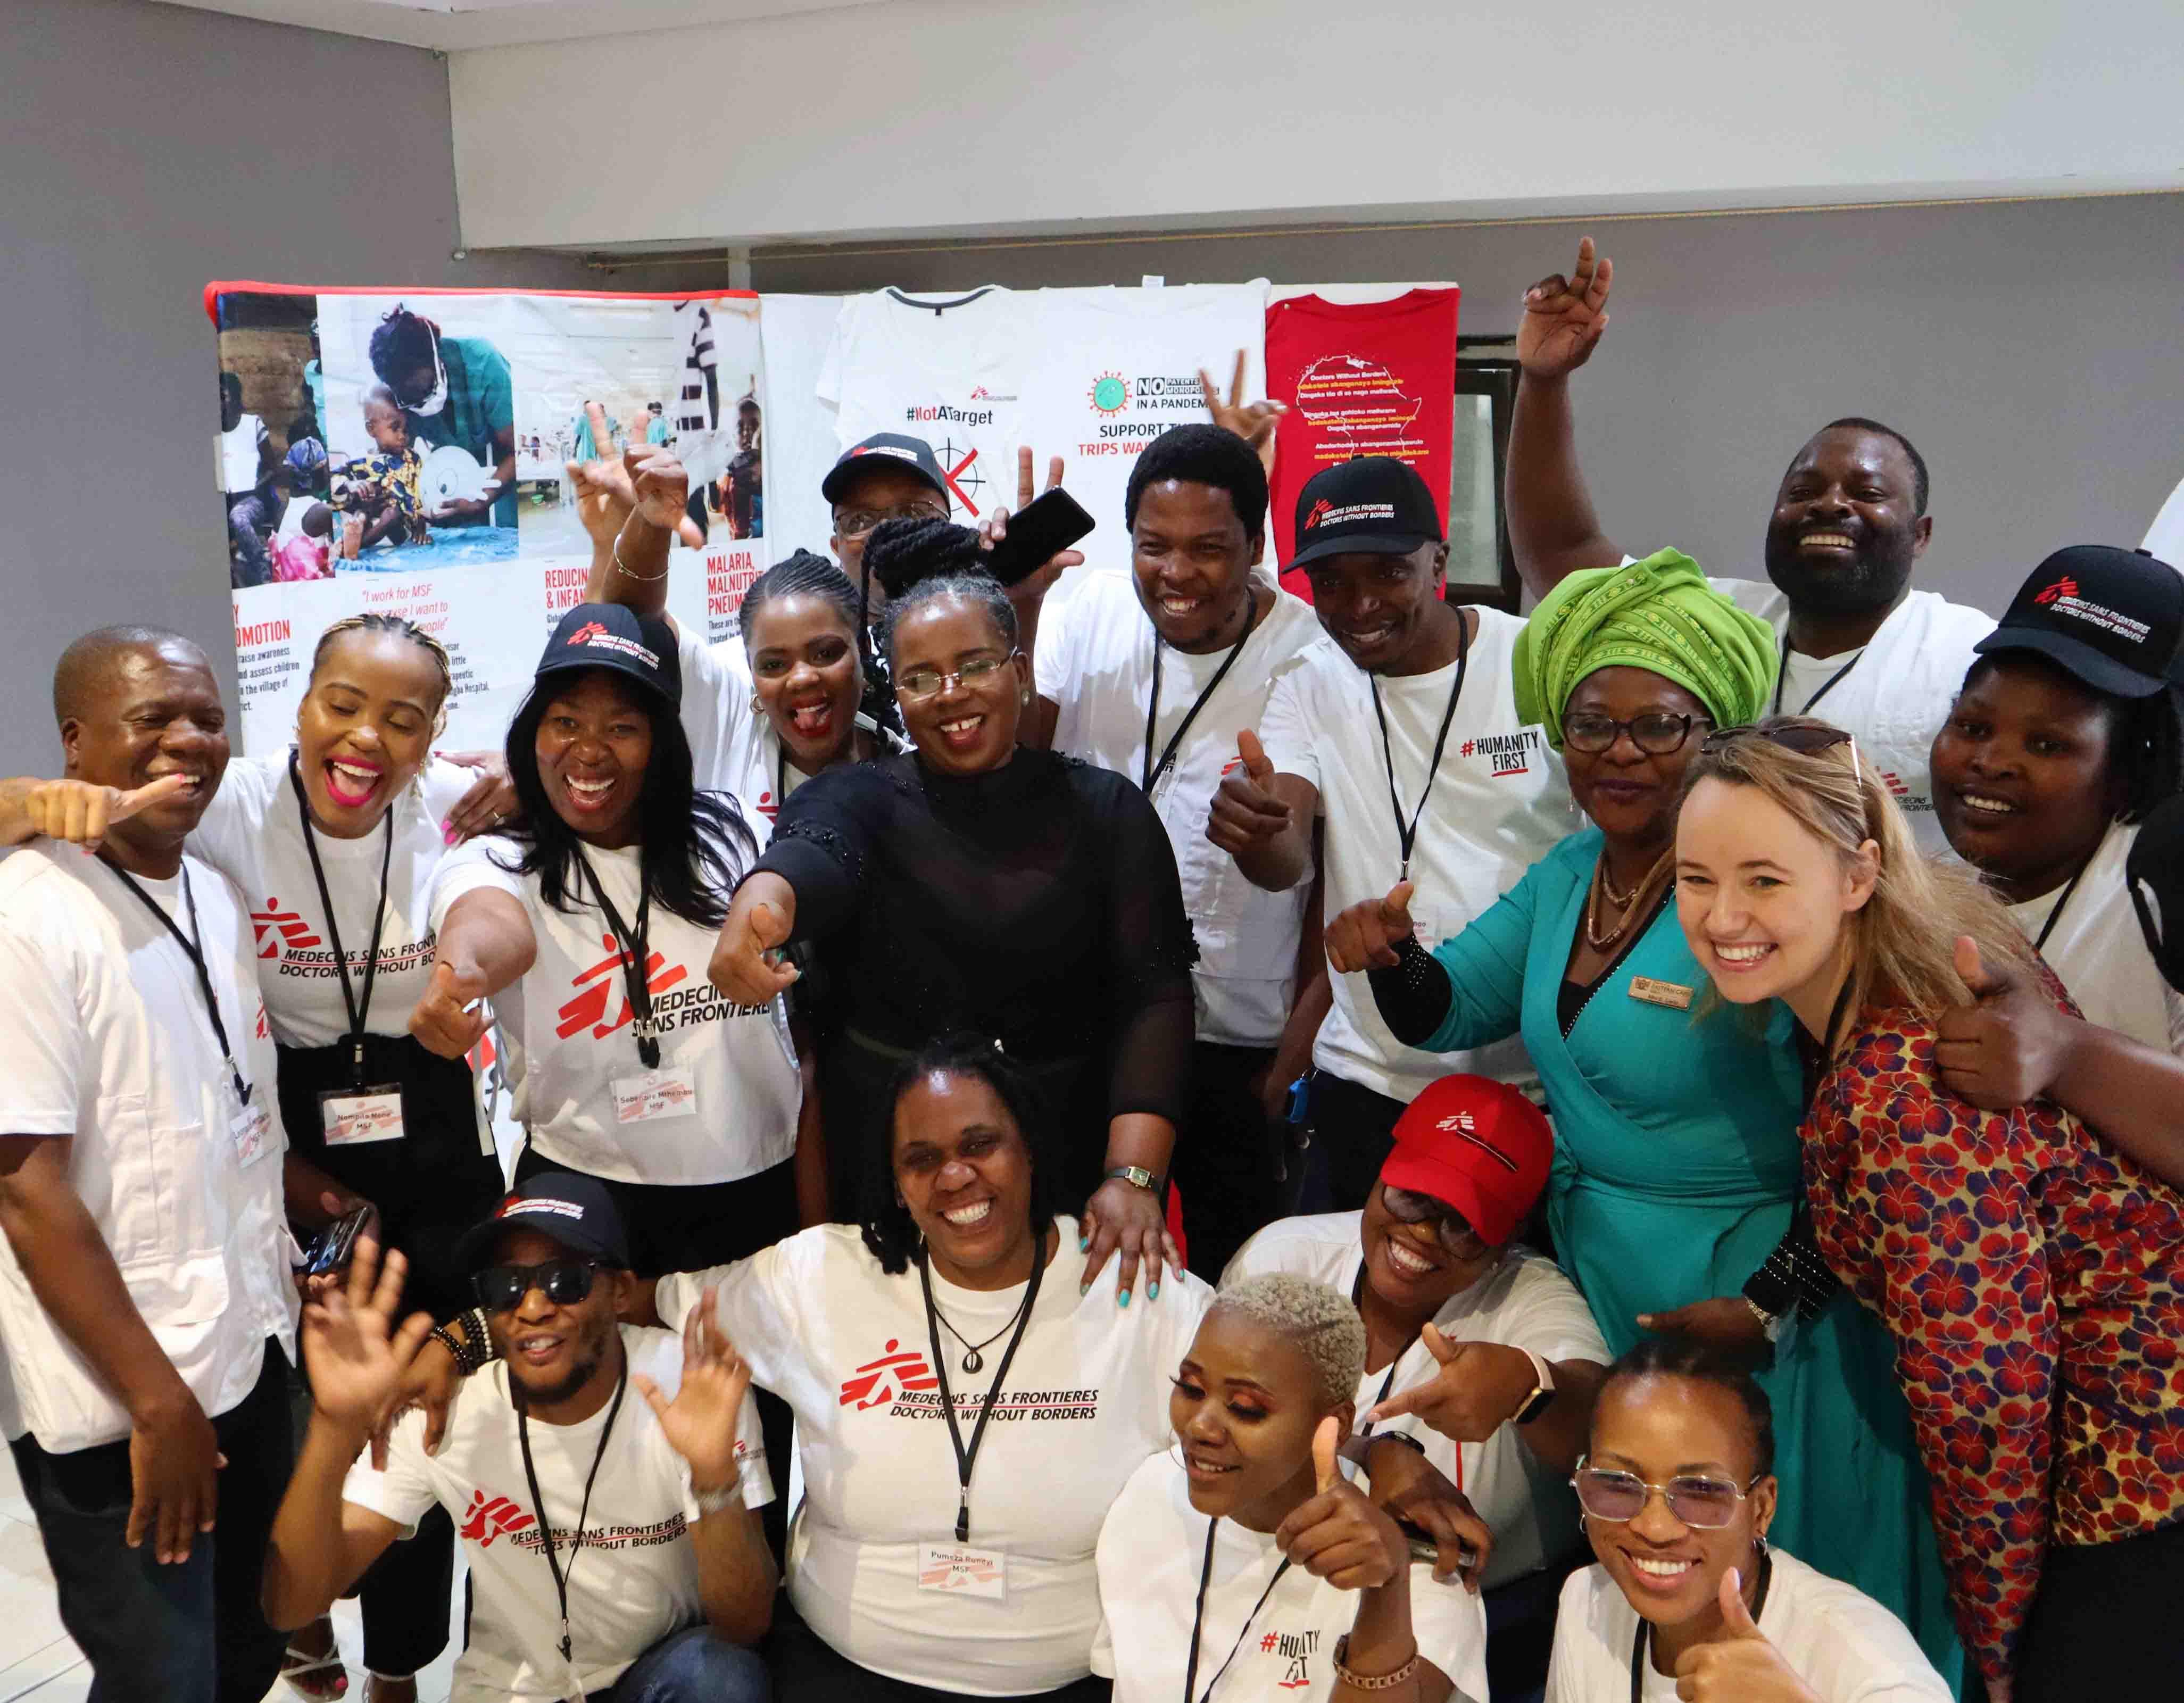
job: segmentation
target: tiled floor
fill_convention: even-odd
[[[60,1623],[53,1583],[31,1509],[23,1498],[10,1454],[0,1448],[0,1703],[81,1703],[91,1685],[91,1669]],[[337,1603],[332,1614],[338,1642],[351,1677],[346,1703],[363,1703],[364,1678],[360,1664],[361,1631],[356,1603]],[[451,1639],[448,1651],[418,1678],[418,1703],[448,1703],[455,1647]],[[265,1703],[303,1703],[298,1693],[277,1681]],[[452,1615],[464,1592],[462,1562],[459,1555]]]

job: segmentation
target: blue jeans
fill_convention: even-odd
[[[732,1643],[702,1624],[683,1629],[660,1641],[623,1672],[610,1688],[592,1694],[587,1703],[771,1703],[772,1688],[767,1666],[755,1650]]]

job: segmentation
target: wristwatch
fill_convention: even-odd
[[[1154,1173],[1144,1167],[1134,1166],[1123,1166],[1109,1169],[1105,1173],[1103,1180],[1122,1180],[1148,1192],[1158,1192],[1159,1180]]]
[[[1520,1426],[1529,1424],[1540,1416],[1553,1401],[1556,1392],[1548,1365],[1541,1356],[1527,1349],[1518,1348],[1531,1362],[1535,1374],[1535,1387],[1513,1415],[1511,1422]]]

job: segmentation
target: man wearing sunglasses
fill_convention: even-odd
[[[548,1172],[521,1185],[461,1242],[496,1364],[459,1386],[437,1451],[426,1450],[424,1415],[410,1413],[393,1427],[382,1466],[359,1457],[427,1335],[440,1335],[468,1372],[482,1350],[472,1332],[436,1333],[426,1315],[399,1322],[400,1260],[363,1243],[348,1275],[306,1306],[303,1332],[315,1402],[309,1428],[275,1525],[263,1585],[266,1617],[282,1628],[309,1622],[435,1503],[459,1522],[474,1588],[469,1642],[454,1672],[454,1703],[610,1696],[616,1703],[764,1703],[769,1680],[753,1647],[767,1630],[777,1576],[755,1511],[773,1498],[744,1364],[699,1307],[685,1335],[616,1323],[633,1288],[625,1233],[610,1198],[595,1179]]]
[[[1350,1293],[1368,1327],[1367,1369],[1357,1396],[1358,1432],[1412,1436],[1435,1468],[1461,1488],[1497,1538],[1483,1577],[1488,1614],[1490,1689],[1496,1698],[1535,1695],[1544,1679],[1557,1590],[1580,1537],[1564,1481],[1585,1446],[1591,1408],[1611,1356],[1579,1290],[1553,1262],[1514,1241],[1545,1188],[1552,1157],[1552,1135],[1544,1115],[1513,1087],[1483,1077],[1456,1074],[1435,1082],[1407,1108],[1393,1130],[1395,1144],[1362,1210],[1287,1219],[1266,1227],[1242,1248],[1222,1283],[1275,1270],[1309,1277]]]

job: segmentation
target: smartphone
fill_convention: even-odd
[[[988,570],[1004,586],[1015,584],[1043,566],[1053,555],[1072,546],[1096,528],[1093,517],[1059,486],[1045,492],[1021,510],[1008,516],[1006,534],[985,559]]]
[[[305,1276],[321,1276],[344,1269],[350,1262],[357,1237],[371,1219],[373,1208],[367,1206],[354,1210],[326,1227],[313,1243],[303,1269]]]
[[[1396,1523],[1406,1539],[1412,1561],[1436,1565],[1440,1556],[1438,1544],[1424,1528],[1408,1521],[1398,1520]],[[1464,1567],[1475,1566],[1478,1553],[1470,1544],[1462,1544],[1459,1545],[1460,1565]],[[1440,1583],[1458,1583],[1458,1576],[1453,1575]]]

